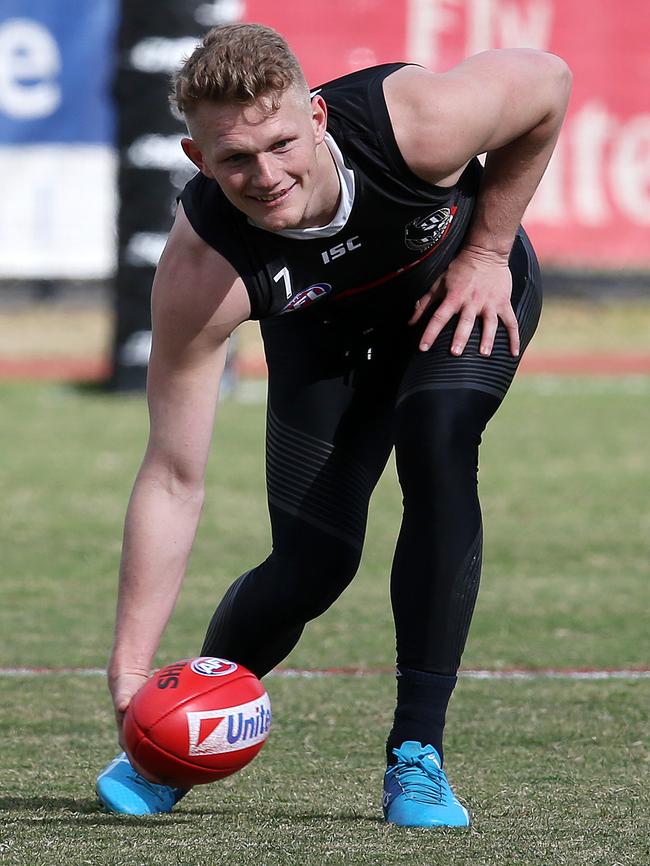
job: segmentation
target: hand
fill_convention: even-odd
[[[432,287],[417,303],[409,324],[415,324],[437,299],[444,298],[431,317],[421,337],[419,347],[423,351],[427,351],[445,326],[455,314],[459,314],[459,321],[452,340],[451,353],[457,356],[462,354],[478,316],[482,319],[480,355],[491,356],[499,318],[508,330],[511,354],[516,357],[519,353],[519,337],[518,324],[510,300],[512,289],[512,280],[507,257],[475,248],[464,248],[451,263],[447,271],[434,283]]]
[[[149,678],[148,673],[133,672],[129,673],[109,674],[109,688],[113,700],[119,745],[127,754],[132,765],[143,777],[154,783],[162,784],[162,781],[146,771],[136,762],[126,746],[123,733],[123,722],[125,713],[134,695]]]

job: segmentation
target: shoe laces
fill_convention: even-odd
[[[446,776],[433,757],[434,749],[430,746],[426,746],[420,752],[413,754],[406,754],[396,747],[392,750],[398,761],[394,772],[405,794],[418,802],[435,805],[440,805],[445,803]]]
[[[164,805],[170,797],[175,804],[182,796],[185,792],[180,789],[165,785],[151,782],[134,770],[134,776],[136,783],[150,792]]]

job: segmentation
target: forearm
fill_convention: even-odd
[[[463,247],[507,257],[511,250],[515,235],[530,201],[543,175],[553,150],[552,146],[537,152],[531,152],[531,148],[523,143],[515,142],[497,151],[488,154],[471,224]]]
[[[109,678],[125,672],[148,673],[162,633],[174,607],[184,576],[200,515],[203,497],[202,491],[189,491],[181,487],[175,489],[154,475],[141,470],[133,490],[126,517],[120,574],[114,643],[109,668]]]

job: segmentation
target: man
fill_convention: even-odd
[[[215,406],[229,335],[244,319],[261,319],[269,376],[266,477],[274,548],[266,561],[235,580],[213,616],[201,652],[238,661],[262,677],[284,659],[298,640],[306,622],[326,610],[354,577],[361,553],[369,498],[394,446],[405,510],[392,568],[391,591],[397,642],[397,706],[388,741],[383,803],[386,821],[405,826],[467,826],[470,816],[452,792],[442,767],[444,723],[478,590],[483,535],[477,491],[478,448],[483,429],[503,398],[540,315],[539,267],[519,222],[554,149],[567,104],[571,73],[553,54],[524,50],[485,52],[440,75],[400,62],[353,73],[310,94],[297,61],[279,34],[258,25],[232,25],[213,29],[176,76],[174,100],[189,126],[183,149],[200,171],[186,187],[153,286],[153,345],[147,383],[152,431],[127,512],[114,643],[108,674],[119,726],[132,695],[143,684],[182,582],[200,513]],[[99,799],[111,810],[135,814],[168,811],[185,792],[146,779],[122,754],[98,776]],[[486,152],[485,170],[475,158]]]

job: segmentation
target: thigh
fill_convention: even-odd
[[[267,488],[275,543],[282,543],[279,535],[287,537],[287,514],[295,519],[288,524],[296,533],[305,522],[358,548],[362,545],[370,495],[386,463],[393,445],[393,411],[400,375],[381,358],[374,356],[362,329],[345,328],[339,323],[297,313],[266,321],[262,327],[269,375],[267,421]]]
[[[402,403],[415,393],[431,390],[466,389],[482,392],[496,398],[496,403],[489,401],[487,405],[493,407],[484,419],[485,424],[508,390],[524,352],[536,329],[541,312],[542,303],[541,280],[538,263],[527,236],[520,229],[510,257],[510,267],[513,282],[512,305],[519,324],[521,347],[520,356],[515,358],[511,355],[507,331],[500,321],[492,353],[488,358],[479,354],[481,323],[477,321],[462,356],[451,356],[451,341],[457,325],[457,317],[451,320],[441,333],[429,351],[414,353],[400,386],[398,402]]]

